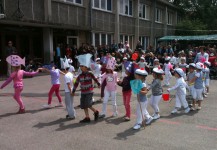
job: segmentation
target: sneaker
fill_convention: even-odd
[[[189,113],[191,109],[188,107],[186,108],[185,108],[184,112],[187,113]]]
[[[201,106],[199,106],[198,105],[197,110],[201,110]]]
[[[175,114],[178,113],[179,109],[180,108],[175,108],[171,113],[171,114]]]
[[[160,118],[160,115],[159,114],[155,114],[153,117],[154,120],[156,120]]]
[[[134,125],[133,129],[136,130],[140,129],[141,128],[141,124],[137,124],[135,125]]]
[[[193,105],[190,109],[191,111],[195,111],[195,107]]]
[[[84,118],[84,119],[79,122],[81,123],[90,123],[90,118]]]
[[[95,111],[97,112],[94,112],[94,120],[97,121],[99,117],[99,111]]]
[[[206,98],[208,97],[207,94],[204,94],[203,97]]]
[[[124,121],[130,121],[130,118],[128,117],[124,117]]]
[[[105,118],[107,116],[105,114],[101,114],[100,113],[99,118]]]
[[[50,104],[44,104],[42,107],[46,109],[48,109],[52,108]]]
[[[54,107],[64,107],[63,103],[62,102],[58,104]]]
[[[74,120],[76,118],[68,115],[67,115],[66,114],[66,119]]]
[[[118,113],[116,112],[114,113],[113,113],[112,117],[117,117],[118,115]]]
[[[25,113],[25,108],[23,109],[19,109],[19,111],[15,114],[21,114]]]
[[[154,117],[156,114],[155,113],[151,116]]]
[[[149,125],[153,119],[151,116],[146,122],[146,125]]]

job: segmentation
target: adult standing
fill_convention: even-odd
[[[18,55],[18,53],[17,49],[13,46],[13,42],[12,41],[8,41],[8,46],[6,48],[6,58],[11,55]],[[7,76],[11,76],[10,75],[12,71],[12,67],[8,62],[7,65]]]
[[[199,62],[204,63],[204,62],[209,60],[209,56],[208,53],[205,52],[205,48],[206,47],[202,46],[199,48],[200,52],[196,54],[196,56],[194,62],[195,63]]]

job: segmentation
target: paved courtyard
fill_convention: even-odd
[[[177,115],[171,115],[170,113],[174,106],[174,99],[170,103],[168,102],[160,101],[161,118],[145,128],[137,131],[133,130],[132,128],[135,123],[136,115],[135,117],[136,99],[134,94],[131,101],[132,113],[132,118],[130,122],[124,122],[122,119],[125,110],[123,105],[122,98],[121,88],[118,86],[117,99],[119,113],[119,117],[109,117],[112,115],[111,111],[112,109],[111,102],[109,102],[108,109],[108,113],[107,117],[96,122],[93,121],[88,124],[80,124],[79,120],[83,119],[85,113],[80,109],[76,108],[77,118],[69,121],[65,119],[66,112],[65,108],[54,108],[47,110],[42,109],[42,105],[47,103],[47,96],[51,85],[49,75],[46,75],[23,79],[25,86],[22,94],[27,112],[24,114],[15,114],[18,110],[18,105],[13,99],[13,89],[12,84],[9,85],[4,89],[0,91],[0,150],[66,150],[78,149],[85,150],[104,150],[102,149],[111,150],[127,149],[130,150],[155,150],[159,149],[164,150],[217,150],[217,103],[216,80],[211,80],[210,93],[207,98],[203,101],[201,110],[192,112],[188,114],[181,113]],[[99,89],[95,89],[94,99],[99,99],[100,94]],[[63,77],[61,77],[62,82],[61,89],[61,94],[64,101]],[[76,107],[79,103],[79,97],[77,93],[74,100]],[[94,105],[97,109],[101,110],[102,104],[99,103]],[[52,105],[57,104],[57,99],[54,95]],[[147,82],[151,84],[152,77],[148,76]],[[153,111],[149,106],[148,109],[151,115]],[[172,79],[172,84],[174,84],[175,78]],[[0,80],[0,84],[4,83]],[[90,119],[93,119],[92,114]]]

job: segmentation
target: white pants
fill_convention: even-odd
[[[104,97],[102,107],[102,114],[105,114],[106,116],[106,110],[109,97],[111,96],[113,108],[113,113],[117,113],[117,109],[116,98],[116,91],[109,91],[105,89],[104,92]]]
[[[195,88],[194,90],[194,85],[190,85],[192,86],[189,86],[189,91],[191,96],[193,97],[194,92]]]
[[[209,87],[210,79],[205,79],[205,86],[208,87]]]
[[[136,112],[137,120],[137,124],[142,124],[143,118],[142,120],[142,114],[145,118],[144,119],[149,119],[151,117],[148,112],[147,109],[148,101],[144,101],[146,102],[141,102],[139,103],[138,101],[137,106]],[[142,108],[142,112],[141,114],[141,110]],[[141,109],[140,107],[141,104]]]
[[[153,94],[150,98],[150,104],[153,109],[154,109],[155,113],[159,113],[159,108],[158,104],[162,97],[162,95],[157,96],[153,96]]]
[[[186,100],[186,94],[181,94],[183,95],[179,94],[176,93],[176,98],[175,107],[177,108],[181,108],[182,105],[185,109],[186,108],[188,107],[188,104]]]
[[[165,77],[164,84],[168,86],[170,85],[170,81],[171,77],[172,77],[171,72],[167,72],[167,74],[165,71]]]
[[[204,89],[196,89],[194,90],[193,99],[197,101],[198,100],[203,100],[203,93]]]

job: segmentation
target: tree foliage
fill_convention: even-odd
[[[179,24],[178,27],[180,27],[185,24],[191,25],[195,25],[196,26],[192,26],[197,30],[203,30],[205,26],[206,28],[204,29],[209,30],[217,30],[217,7],[217,0],[174,0],[172,3],[178,7],[180,8],[183,20],[183,23]],[[200,24],[197,24],[198,23]],[[200,29],[199,28],[200,26]]]

